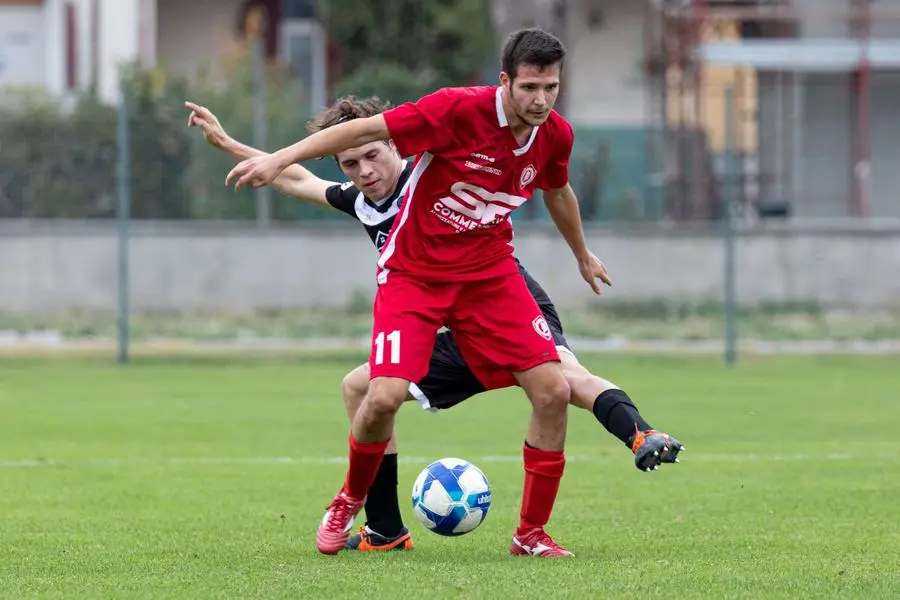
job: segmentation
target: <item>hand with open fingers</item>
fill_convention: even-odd
[[[597,258],[593,253],[588,252],[587,256],[583,259],[579,259],[579,269],[583,278],[590,286],[596,295],[602,295],[602,289],[600,284],[597,280],[608,286],[612,287],[612,282],[608,275],[604,263]]]
[[[234,181],[236,190],[243,186],[248,185],[257,188],[271,184],[284,169],[278,157],[274,154],[246,159],[237,164],[228,174],[225,181],[226,185],[230,185]]]
[[[223,148],[230,138],[221,125],[215,114],[205,107],[186,100],[185,107],[191,111],[188,120],[188,127],[196,127],[200,129],[204,137],[208,143],[217,148]]]

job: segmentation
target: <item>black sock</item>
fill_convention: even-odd
[[[603,392],[595,400],[592,411],[598,420],[608,431],[630,447],[630,443],[636,432],[636,428],[642,432],[653,428],[642,418],[637,409],[627,394],[619,389],[611,389]]]
[[[367,520],[367,526],[372,530],[386,537],[393,537],[400,533],[403,527],[397,492],[398,480],[397,454],[385,454],[367,497],[365,508]]]

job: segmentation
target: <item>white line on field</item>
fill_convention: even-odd
[[[175,466],[179,465],[198,466],[239,465],[312,465],[346,464],[347,460],[344,456],[321,457],[311,456],[307,457],[162,457],[144,459],[136,458],[106,458],[65,460],[49,459],[10,459],[0,460],[0,468],[5,469],[38,468],[45,467],[80,468],[118,468],[132,466]],[[683,463],[698,462],[708,463],[713,462],[790,462],[843,461],[868,458],[844,453],[831,453],[819,454],[797,453],[768,454],[748,453],[714,454],[690,454],[686,451],[683,455]],[[520,455],[491,455],[469,459],[476,463],[519,463],[522,459]],[[436,458],[401,455],[398,462],[414,464],[427,464]],[[569,462],[585,462],[598,459],[592,457],[571,455],[566,457]]]

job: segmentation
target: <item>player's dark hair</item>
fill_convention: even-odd
[[[539,28],[528,28],[511,33],[504,44],[501,57],[501,70],[508,74],[511,80],[515,79],[518,67],[523,64],[534,66],[541,70],[558,64],[561,71],[566,53],[566,49],[560,40],[552,34]]]
[[[352,95],[340,98],[331,106],[314,116],[307,124],[307,131],[311,134],[328,128],[341,123],[360,118],[367,118],[381,113],[391,108],[390,102],[383,101],[375,96],[359,99]]]

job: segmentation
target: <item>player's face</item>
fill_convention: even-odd
[[[560,65],[556,64],[542,69],[536,66],[527,64],[520,64],[517,68],[517,73],[515,78],[511,80],[506,72],[501,74],[501,82],[507,89],[507,94],[510,107],[523,122],[531,126],[539,126],[547,120],[559,94],[560,76]]]
[[[336,156],[342,171],[353,183],[360,190],[372,200],[377,201],[385,198],[391,195],[397,182],[402,165],[401,159],[392,145],[379,141],[343,151]]]

